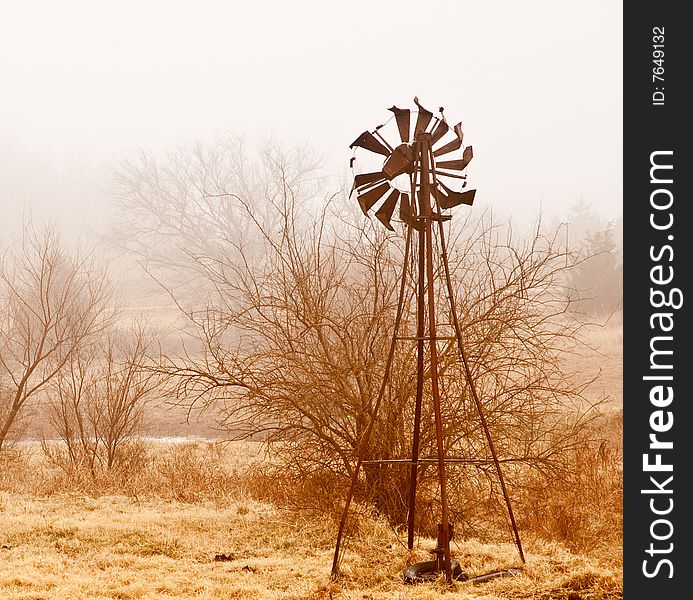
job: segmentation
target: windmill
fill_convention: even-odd
[[[441,107],[437,117],[414,98],[415,109],[391,107],[399,141],[386,139],[381,124],[371,131],[365,131],[349,146],[355,151],[350,163],[353,169],[358,153],[365,152],[375,166],[373,171],[356,173],[351,191],[366,217],[372,213],[387,229],[395,231],[392,223],[396,209],[406,232],[406,244],[400,284],[399,301],[388,355],[379,392],[374,403],[371,418],[362,437],[357,453],[357,459],[339,526],[332,565],[332,577],[338,577],[351,504],[363,464],[395,462],[409,465],[409,486],[407,494],[407,543],[410,550],[414,547],[417,485],[419,466],[434,463],[437,467],[441,511],[437,545],[433,552],[435,560],[416,564],[405,572],[405,581],[414,582],[435,578],[443,571],[449,584],[454,579],[467,579],[458,562],[451,559],[450,544],[453,532],[450,522],[446,481],[446,465],[457,462],[485,462],[493,465],[499,481],[519,555],[524,563],[524,553],[497,452],[484,413],[482,403],[474,383],[456,310],[446,246],[444,223],[452,218],[446,211],[461,205],[472,206],[476,190],[464,190],[467,183],[466,169],[473,157],[472,145],[464,147],[461,123],[451,127],[446,121]],[[416,273],[416,337],[417,375],[411,455],[408,459],[365,461],[365,453],[385,392],[397,343],[406,338],[400,335],[407,274],[410,260]],[[457,345],[467,386],[475,406],[491,456],[477,461],[447,457],[445,453],[437,341],[444,339],[437,335],[435,286],[434,243],[443,266],[444,278],[454,335],[446,338]],[[421,416],[426,379],[430,379],[430,397],[432,401],[435,431],[436,456],[420,457]],[[411,251],[415,236],[418,248],[416,252]]]

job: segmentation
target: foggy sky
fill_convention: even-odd
[[[265,2],[85,1],[64,0],[60,2],[13,2],[5,4],[0,22],[0,234],[8,236],[20,226],[22,212],[55,217],[70,232],[107,226],[109,202],[103,192],[110,169],[119,158],[139,146],[163,152],[187,141],[229,132],[253,139],[270,136],[286,142],[304,141],[324,156],[327,170],[341,176],[351,154],[348,146],[361,132],[387,120],[390,105],[409,107],[415,94],[431,110],[443,105],[448,122],[463,121],[465,143],[473,145],[475,157],[469,168],[470,187],[479,189],[475,207],[489,206],[522,219],[540,209],[558,216],[582,196],[609,220],[622,213],[622,73],[622,2],[589,0],[578,3],[547,1],[363,1],[335,2],[301,0]]]

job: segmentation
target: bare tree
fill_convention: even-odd
[[[372,415],[381,380],[396,311],[396,284],[402,259],[402,240],[367,225],[331,230],[323,212],[308,226],[298,230],[291,203],[276,207],[284,223],[279,233],[257,227],[265,245],[265,260],[260,264],[208,259],[200,262],[220,293],[212,304],[187,314],[199,337],[195,352],[165,360],[160,369],[174,378],[176,394],[182,403],[222,404],[226,418],[223,424],[236,439],[260,435],[282,454],[285,466],[301,478],[324,470],[349,477],[360,440]],[[560,470],[562,454],[576,442],[586,417],[583,395],[586,383],[570,376],[562,360],[574,347],[580,325],[567,315],[568,302],[559,284],[566,263],[554,237],[545,237],[538,227],[526,243],[515,241],[510,230],[481,220],[467,223],[457,234],[451,262],[464,336],[473,374],[502,458],[521,462],[549,474]],[[404,459],[411,450],[411,426],[416,385],[414,343],[402,343],[398,351],[366,459]],[[454,345],[441,349],[441,370],[445,379],[446,449],[449,455],[465,458],[487,457],[488,451]],[[400,490],[406,489],[407,470],[394,467],[366,466],[364,493],[395,521],[402,521],[407,510]],[[477,476],[456,480],[467,516],[472,505],[490,494],[477,488],[492,485],[484,466]],[[434,457],[433,414],[424,414],[422,452]],[[436,474],[431,471],[422,474],[422,487],[429,481],[432,501]],[[413,324],[411,300],[404,320]],[[450,317],[442,311],[439,321],[450,323]],[[412,328],[401,336],[416,336]]]
[[[261,258],[263,249],[256,242],[254,219],[270,230],[282,227],[273,205],[289,190],[309,195],[320,186],[318,162],[302,147],[285,148],[270,142],[259,148],[249,148],[240,137],[226,136],[209,143],[195,142],[177,148],[162,159],[144,151],[123,160],[115,169],[111,194],[118,209],[112,239],[116,246],[135,256],[145,269],[176,289],[178,298],[201,298],[207,290],[197,257],[219,258],[229,256],[237,246],[243,246],[246,257]],[[242,259],[236,252],[233,260]],[[191,276],[197,277],[191,285]]]
[[[182,355],[163,357],[159,371],[169,376],[180,404],[222,407],[225,418],[222,424],[233,438],[262,437],[281,455],[283,467],[302,477],[328,472],[347,478],[353,469],[355,453],[371,415],[381,380],[397,304],[396,291],[404,245],[402,237],[365,222],[341,196],[323,197],[308,192],[297,174],[280,160],[264,173],[271,195],[247,196],[245,190],[223,189],[203,202],[215,201],[220,212],[228,201],[248,230],[245,236],[225,239],[211,253],[196,242],[197,251],[186,256],[209,292],[205,305],[184,309],[196,339]],[[588,380],[566,372],[564,358],[575,346],[580,324],[570,317],[565,289],[566,253],[560,231],[546,236],[539,225],[526,239],[516,238],[511,228],[482,217],[465,221],[452,232],[450,263],[468,356],[501,456],[549,475],[561,471],[563,454],[578,441],[590,408],[582,395]],[[405,458],[410,451],[415,372],[415,345],[403,343],[399,348],[366,459]],[[462,457],[486,456],[485,442],[454,346],[441,349],[441,367],[446,378],[444,403],[447,453]],[[402,519],[406,508],[400,494],[408,476],[405,468],[366,466],[363,492],[396,521]],[[463,510],[489,495],[490,477],[483,466],[475,476],[456,479]],[[123,210],[147,212],[152,221],[165,219],[159,209],[136,194],[129,196]],[[432,415],[424,415],[421,451],[433,453]],[[411,322],[413,288],[409,285],[404,321]],[[435,476],[427,474],[433,502]],[[199,182],[195,193],[206,194],[207,185]],[[441,307],[440,322],[451,322]],[[425,489],[427,472],[420,479]]]
[[[39,228],[30,222],[25,225],[23,236],[18,244],[9,250],[0,267],[0,385],[3,392],[0,398],[0,451],[32,398],[37,397],[71,360],[80,347],[104,330],[112,318],[110,307],[113,297],[112,289],[108,283],[105,270],[92,259],[66,250],[54,228],[48,225]]]
[[[125,467],[130,456],[127,449],[141,429],[144,408],[159,384],[156,374],[145,366],[148,351],[152,343],[152,337],[141,323],[132,329],[112,330],[103,338],[74,354],[68,364],[55,378],[52,385],[53,397],[49,404],[49,419],[63,444],[58,446],[43,442],[44,450],[51,460],[70,474],[89,473],[93,481],[101,474]]]

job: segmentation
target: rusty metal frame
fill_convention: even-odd
[[[450,311],[457,340],[459,353],[463,363],[466,379],[471,393],[492,455],[511,523],[512,530],[521,560],[525,564],[525,557],[509,495],[506,486],[500,463],[480,399],[472,375],[463,340],[462,333],[458,318],[448,258],[443,223],[439,221],[439,238],[441,249],[441,254],[444,266],[446,284],[450,306]],[[434,186],[437,186],[435,167],[432,171]]]
[[[432,133],[426,130],[432,114],[421,106],[415,98],[419,111],[412,144],[415,168],[411,174],[411,201],[406,208],[406,240],[397,311],[389,350],[382,381],[370,419],[358,448],[357,458],[339,526],[332,566],[332,578],[338,577],[349,510],[362,466],[366,464],[410,464],[407,524],[407,547],[411,550],[414,546],[418,467],[422,464],[437,464],[441,507],[441,520],[437,550],[442,556],[442,567],[448,584],[452,582],[450,547],[451,529],[449,520],[445,464],[464,463],[493,464],[497,473],[509,516],[514,539],[523,563],[525,558],[511,503],[500,464],[514,459],[499,459],[472,375],[457,314],[443,225],[451,217],[442,214],[441,209],[449,208],[445,202],[454,196],[473,197],[473,193],[454,193],[439,182],[435,157],[461,147],[462,135],[460,124],[453,129],[457,139],[434,152],[433,145],[442,137],[437,129]],[[416,340],[417,372],[411,459],[365,460],[365,454],[389,378],[397,341],[404,339]],[[489,447],[491,458],[470,459],[445,457],[445,453],[439,376],[437,343],[439,339],[456,340],[467,383]],[[435,302],[433,248],[433,222],[438,222],[439,254],[443,261],[445,282],[455,335],[437,337]],[[436,441],[436,457],[420,458],[420,434],[424,385],[426,376],[425,363],[426,341],[428,346],[430,364],[428,373],[431,383]],[[406,282],[409,262],[412,258],[412,230],[417,230],[416,336],[399,336],[404,304]],[[408,129],[409,111],[392,106],[403,143]],[[465,149],[462,161],[441,161],[441,167],[463,169],[473,157],[470,145]],[[372,142],[365,132],[352,146]],[[444,188],[451,197],[439,198],[439,188]],[[441,176],[462,178],[467,177],[440,172]],[[363,194],[358,199],[365,213]],[[376,146],[372,151],[383,153]],[[407,124],[402,121],[406,112]]]

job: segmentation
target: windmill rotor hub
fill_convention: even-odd
[[[385,161],[382,169],[387,178],[391,180],[400,175],[405,174],[411,174],[415,171],[414,158],[415,155],[413,147],[409,144],[403,143],[395,148],[392,153]]]

